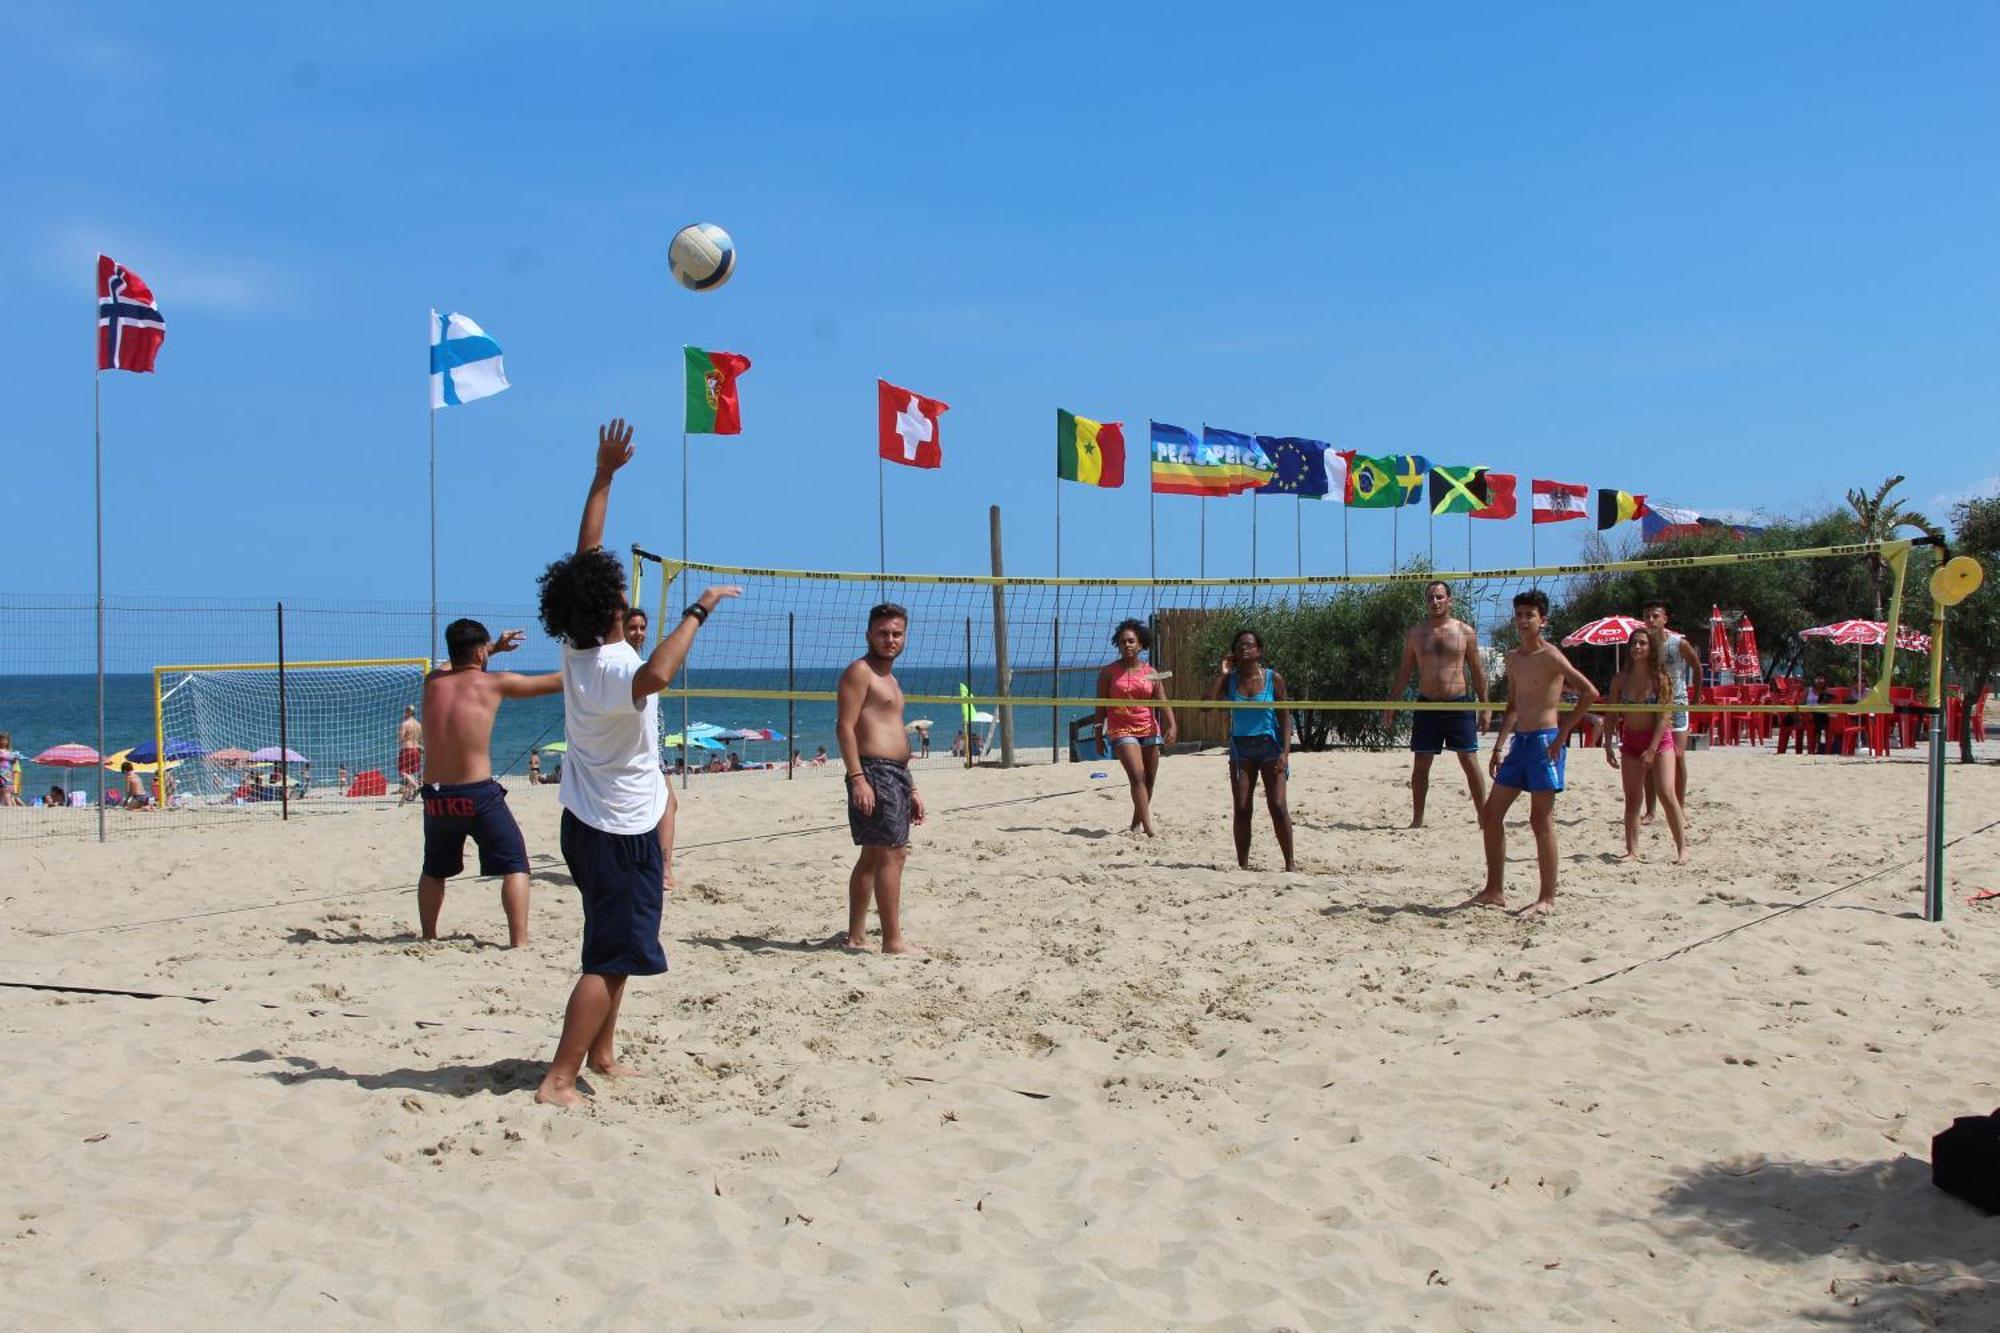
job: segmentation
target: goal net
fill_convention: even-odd
[[[138,747],[135,767],[156,790],[163,775],[168,808],[195,811],[289,804],[294,812],[323,813],[398,794],[398,729],[407,707],[419,706],[427,661],[422,658],[286,663],[281,673],[276,663],[171,665],[155,667],[154,747]]]
[[[1918,638],[1901,626],[1902,592],[1914,543],[1904,540],[1787,550],[1747,549],[1718,537],[1707,551],[1675,545],[1630,561],[1454,572],[1413,564],[1394,573],[1246,579],[1110,579],[786,570],[678,562],[635,549],[633,602],[655,601],[654,634],[671,632],[680,607],[710,584],[740,584],[745,592],[706,622],[681,676],[665,691],[663,728],[676,732],[684,722],[788,731],[807,759],[821,743],[832,753],[834,685],[841,667],[863,653],[868,610],[878,602],[897,602],[910,612],[907,646],[896,667],[910,718],[941,738],[983,733],[992,718],[1011,726],[1016,747],[1061,749],[1099,705],[1098,669],[1114,659],[1113,628],[1130,618],[1150,629],[1150,659],[1176,712],[1183,737],[1214,741],[1227,735],[1229,704],[1204,700],[1233,637],[1243,627],[1259,631],[1268,663],[1284,675],[1301,746],[1389,744],[1417,709],[1463,707],[1390,697],[1407,630],[1425,618],[1425,586],[1440,579],[1450,584],[1454,617],[1474,626],[1496,705],[1504,698],[1504,650],[1513,644],[1512,597],[1533,588],[1546,595],[1551,607],[1545,637],[1556,644],[1596,621],[1637,616],[1648,599],[1667,602],[1670,629],[1683,633],[1705,662],[1700,685],[1751,694],[1775,681],[1825,674],[1845,696],[1820,712],[1889,712],[1891,685],[1912,674]],[[1613,626],[1563,651],[1602,688],[1616,669],[1623,641]],[[1806,632],[1865,613],[1884,598],[1879,640],[1811,636]],[[1731,705],[1731,711],[1797,711],[1797,704],[1775,700]]]

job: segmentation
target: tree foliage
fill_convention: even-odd
[[[1946,664],[1969,706],[2000,674],[2000,495],[1964,501],[1952,508],[1953,553],[1973,556],[1985,567],[1986,580],[1976,592],[1947,613]],[[1968,763],[1973,759],[1969,726],[1961,731],[1961,759]],[[1918,602],[1928,607],[1927,596]]]
[[[1872,493],[1857,489],[1847,490],[1846,498],[1862,541],[1883,541],[1893,539],[1900,530],[1908,528],[1938,540],[1943,540],[1943,530],[1926,516],[1907,507],[1902,499],[1891,494],[1906,478],[1899,474],[1884,480]],[[1879,556],[1871,555],[1868,560],[1873,595],[1874,619],[1882,619],[1886,572]]]

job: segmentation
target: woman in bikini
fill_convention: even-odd
[[[1687,855],[1682,809],[1673,794],[1676,758],[1669,711],[1618,714],[1617,726],[1606,726],[1604,745],[1608,762],[1621,771],[1624,793],[1624,861],[1638,860],[1639,813],[1647,790],[1648,770],[1658,770],[1659,804],[1665,815],[1676,848],[1676,864],[1686,863]],[[1616,704],[1669,704],[1675,696],[1667,667],[1665,634],[1650,627],[1633,634],[1624,666],[1611,683],[1604,701]]]
[[[1231,730],[1229,770],[1233,804],[1233,832],[1239,867],[1248,868],[1253,802],[1258,778],[1261,774],[1276,837],[1288,872],[1295,869],[1291,824],[1286,799],[1291,733],[1290,711],[1282,705],[1288,696],[1281,675],[1263,664],[1261,637],[1253,629],[1238,630],[1218,677],[1206,695],[1211,700],[1265,702],[1264,708],[1230,710]]]
[[[1154,835],[1150,804],[1163,744],[1173,744],[1177,738],[1177,723],[1155,671],[1141,656],[1150,649],[1150,632],[1144,622],[1129,618],[1118,625],[1111,639],[1119,654],[1118,660],[1101,668],[1097,680],[1097,697],[1136,701],[1130,706],[1097,708],[1096,726],[1127,775],[1134,809],[1129,831],[1142,831],[1148,838]]]

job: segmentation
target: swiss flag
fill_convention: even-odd
[[[880,457],[889,461],[918,468],[939,468],[942,462],[939,421],[949,405],[878,379],[878,440]]]

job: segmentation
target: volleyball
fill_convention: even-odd
[[[710,291],[726,283],[733,273],[735,258],[734,244],[727,232],[716,225],[702,223],[686,226],[674,235],[668,249],[671,272],[683,286],[694,291]]]

